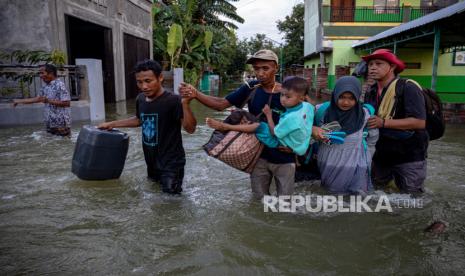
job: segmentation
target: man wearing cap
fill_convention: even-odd
[[[425,100],[419,86],[412,82],[408,81],[403,85],[402,96],[395,98],[401,88],[398,82],[398,74],[405,69],[405,64],[388,49],[380,49],[367,56],[362,57],[368,64],[368,76],[376,81],[365,97],[365,102],[369,103],[375,107],[376,115],[369,119],[368,124],[369,128],[380,128],[380,137],[376,145],[376,150],[373,160],[373,169],[372,173],[374,185],[383,186],[393,179],[401,192],[412,193],[420,193],[424,191],[424,181],[426,177],[426,157],[429,138],[425,129],[426,117]]]
[[[198,91],[191,85],[181,83],[180,92],[183,97],[195,98],[200,102],[210,108],[220,111],[232,106],[241,107],[246,100],[249,112],[256,116],[261,113],[266,104],[270,103],[270,108],[273,110],[272,115],[274,123],[277,124],[279,120],[279,111],[286,111],[280,102],[280,98],[281,84],[275,81],[275,75],[278,71],[278,57],[272,50],[260,50],[247,60],[246,64],[251,64],[258,80],[244,84],[224,98],[209,96]],[[290,149],[282,148],[271,148],[265,147],[254,169],[251,174],[251,186],[252,192],[255,198],[260,199],[265,195],[269,195],[271,182],[274,177],[278,195],[292,195],[294,190],[295,156]],[[249,95],[255,88],[255,95],[248,99]],[[265,121],[265,116],[260,116],[261,121]]]

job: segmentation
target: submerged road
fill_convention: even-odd
[[[14,128],[0,129],[0,274],[149,275],[161,273],[210,275],[233,274],[261,275],[280,274],[313,274],[350,275],[373,274],[381,275],[404,274],[462,274],[465,267],[465,140],[465,126],[449,125],[445,137],[431,143],[428,161],[428,175],[423,208],[411,209],[396,208],[393,213],[264,213],[262,204],[251,199],[248,176],[208,157],[201,148],[212,132],[204,123],[205,116],[224,118],[228,112],[215,112],[194,104],[194,111],[200,124],[194,135],[183,135],[187,161],[183,195],[178,198],[161,194],[160,188],[147,181],[141,143],[140,129],[122,129],[130,134],[130,148],[121,179],[101,182],[80,180],[70,172],[72,155],[81,124],[74,124],[72,139],[64,139],[47,135],[40,125]],[[122,118],[134,113],[133,102],[128,102],[127,110],[120,104],[107,106],[107,119]],[[438,236],[423,233],[424,228],[439,219],[449,222],[446,232]],[[303,195],[315,193],[315,183],[304,182],[297,185],[296,192]],[[406,196],[393,194],[388,196],[393,200]]]

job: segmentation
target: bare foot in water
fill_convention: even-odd
[[[206,117],[206,124],[211,128],[218,130],[223,131],[225,130],[222,122],[219,121],[211,118]]]

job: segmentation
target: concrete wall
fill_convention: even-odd
[[[37,124],[43,122],[43,116],[44,104],[40,103],[25,105],[19,105],[13,109],[12,103],[0,103],[0,127],[5,127],[23,125]],[[81,90],[80,101],[71,101],[71,116],[72,122],[85,121],[91,121],[91,106],[89,94],[89,75],[86,66],[80,66],[80,71],[83,77],[79,78]],[[59,77],[63,75],[58,71]],[[45,85],[42,81],[40,85]]]
[[[150,44],[150,55],[152,56],[153,47],[152,40],[152,1],[146,0],[30,0],[26,1],[10,0],[0,0],[0,35],[1,39],[0,50],[42,50],[49,51],[56,48],[68,54],[67,36],[66,32],[65,15],[70,15],[85,20],[112,30],[115,85],[116,101],[125,100],[125,84],[123,34],[125,33],[148,40]]]
[[[34,50],[42,50],[49,51],[53,49],[52,38],[52,32],[48,31],[52,28],[51,18],[48,1],[26,1],[4,0],[0,0],[0,41],[0,50],[21,50],[25,49]]]
[[[12,104],[0,103],[0,127],[16,126],[43,123],[43,117],[44,103],[38,103],[26,105],[19,105],[13,109]],[[71,114],[72,122],[83,121],[90,121],[90,113],[89,102],[84,100],[78,101],[71,101]]]
[[[152,17],[151,12],[152,6],[151,1],[143,0],[117,0],[111,1],[91,0],[68,0],[56,1],[48,0],[57,4],[55,8],[57,16],[54,26],[58,26],[58,33],[66,34],[64,16],[65,14],[74,16],[78,18],[112,29],[115,84],[116,101],[125,100],[125,82],[124,59],[124,47],[123,34],[127,33],[143,39],[149,40],[151,56],[153,51],[152,36]],[[59,36],[60,40],[56,41],[61,49],[66,49],[66,41]]]

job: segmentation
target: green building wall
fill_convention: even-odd
[[[441,99],[445,102],[452,103],[465,103],[465,66],[453,66],[453,53],[447,53],[443,54],[440,54],[438,64],[438,73],[436,90]],[[399,49],[398,55],[404,62],[411,63],[421,63],[421,69],[406,69],[400,76],[411,78],[417,81],[424,87],[431,87],[432,71],[433,60],[432,59],[433,53],[432,49]]]
[[[438,72],[436,90],[438,94],[444,102],[451,103],[465,103],[465,66],[453,66],[452,62],[453,58],[453,53],[447,53],[439,55]],[[417,81],[424,87],[431,87],[432,63],[433,49],[405,49],[399,48],[397,53],[399,57],[407,63],[421,63],[421,69],[406,69],[400,76],[411,78]],[[353,40],[332,40],[334,50],[330,53],[325,53],[325,61],[328,67],[328,89],[333,89],[335,82],[335,65],[348,65],[352,62],[358,62],[365,53],[356,54],[352,48]],[[391,27],[380,24],[378,25],[375,24],[347,26],[333,26],[328,23],[324,27],[324,32],[325,36],[345,37],[350,36],[371,36]],[[305,67],[318,68],[320,61],[318,55],[304,61]],[[399,5],[419,7],[421,0],[400,0]],[[374,0],[355,0],[356,7],[372,7]],[[326,8],[322,9],[324,14],[323,18],[329,19],[329,8],[331,4],[331,0],[323,0],[323,4]]]
[[[337,65],[348,66],[352,62],[360,62],[360,57],[355,54],[351,46],[353,42],[352,40],[333,40],[333,49],[332,53],[325,53],[325,60],[328,66],[328,89],[333,90],[336,78],[335,73],[335,68]],[[320,63],[320,59],[318,56],[308,60],[303,64],[307,67],[312,68],[312,67],[317,68]]]
[[[465,66],[452,66],[453,53],[446,53],[439,55],[437,85],[436,90],[441,99],[445,102],[450,103],[465,103]],[[431,87],[432,71],[432,49],[404,49],[400,48],[397,54],[405,63],[420,63],[420,69],[406,69],[400,76],[413,79],[420,83],[423,87]],[[357,55],[351,47],[353,41],[343,40],[334,40],[332,53],[325,53],[325,60],[328,66],[328,89],[333,90],[336,78],[335,75],[335,69],[336,65],[348,65],[352,62],[359,62],[365,53]],[[305,66],[317,68],[319,66],[320,60],[318,56],[309,59],[305,62]]]

